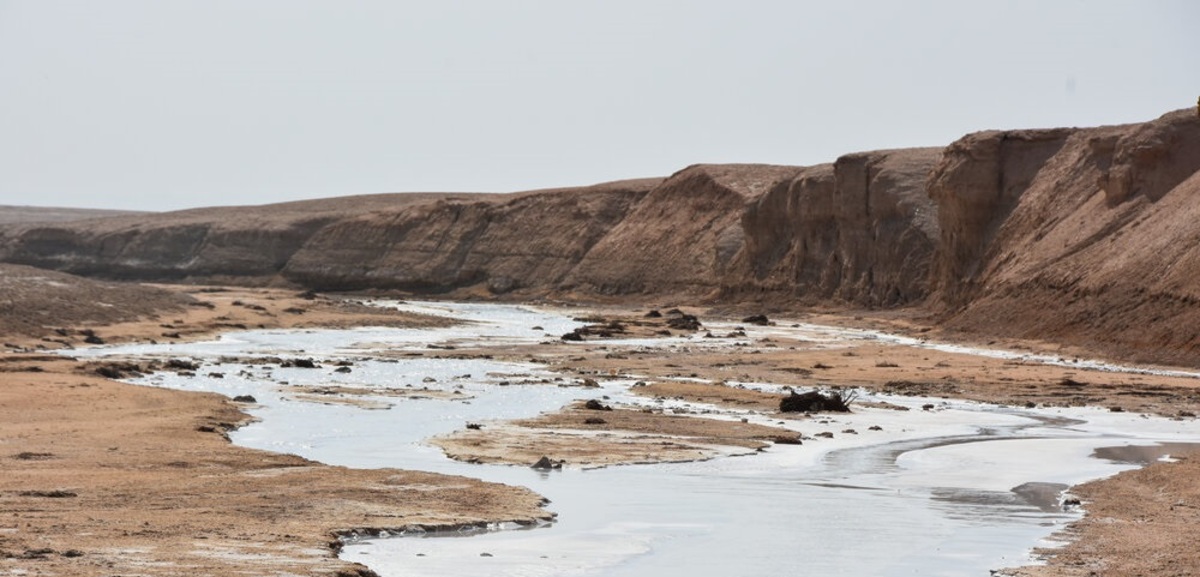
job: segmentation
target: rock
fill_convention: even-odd
[[[117,368],[110,366],[100,366],[95,369],[95,372],[99,375],[113,380],[124,378],[125,375]]]
[[[89,334],[85,337],[84,342],[88,344],[99,345],[106,343],[102,338],[95,334]]]
[[[702,325],[696,316],[688,314],[668,315],[667,326],[675,330],[690,331],[696,331],[701,329]]]
[[[591,399],[586,401],[583,408],[590,410],[609,411],[613,410],[611,406],[604,405],[599,401],[595,399]]]
[[[742,322],[755,325],[762,326],[767,326],[771,323],[766,315],[760,314],[756,314],[758,315],[753,315],[743,318]]]
[[[577,330],[571,332],[563,334],[560,338],[564,341],[572,341],[579,342],[584,340],[582,334]]]
[[[256,398],[250,395],[239,395],[232,398],[233,402],[246,403],[257,403]]]
[[[352,369],[348,366],[341,366],[334,370],[335,373],[340,373],[344,374],[353,372],[352,371]]]
[[[563,465],[563,461],[554,461],[545,456],[543,456],[535,463],[530,467],[537,470],[555,470],[562,469]]]
[[[589,425],[600,425],[607,424],[607,421],[601,418],[595,417],[589,417],[584,420],[584,424]]]
[[[172,358],[168,360],[165,365],[168,370],[183,371],[194,371],[199,368],[199,364],[188,360]]]
[[[501,275],[495,277],[489,278],[487,285],[489,292],[499,295],[508,293],[514,290],[518,287],[517,281],[510,277]]]
[[[645,318],[660,318],[663,316],[661,312],[655,309],[653,309],[644,314]]]
[[[780,412],[821,412],[825,411],[838,412],[849,412],[850,410],[846,400],[843,396],[836,393],[822,393],[818,391],[810,391],[803,393],[798,393],[793,390],[791,394],[781,399],[779,406]]]

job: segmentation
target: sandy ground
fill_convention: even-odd
[[[9,351],[0,357],[0,575],[367,575],[366,569],[336,559],[337,534],[383,528],[455,526],[505,520],[532,522],[549,517],[540,497],[525,489],[485,483],[472,479],[398,470],[352,470],[230,445],[224,432],[248,419],[227,397],[129,385],[101,378],[93,365],[42,353]],[[94,327],[95,333],[113,342],[197,338],[241,325],[258,326],[432,325],[444,321],[302,298],[283,290],[195,291],[196,301],[212,304],[173,310],[153,320]],[[62,347],[84,337],[73,331],[46,341],[26,335],[10,335],[9,345]]]
[[[234,403],[222,397],[121,384],[95,375],[95,366],[46,355],[37,349],[76,346],[90,333],[110,342],[195,339],[238,328],[377,325],[433,326],[445,320],[394,313],[286,291],[262,289],[191,289],[192,301],[142,320],[6,336],[0,366],[0,574],[91,575],[267,574],[350,575],[366,571],[335,558],[337,532],[418,525],[451,525],[503,520],[531,521],[547,516],[539,498],[528,490],[418,472],[350,470],[230,445],[223,433],[247,419]],[[799,388],[857,386],[904,394],[976,399],[1008,404],[1091,405],[1191,419],[1200,409],[1196,380],[1093,372],[874,343],[820,350],[780,338],[745,348],[614,351],[599,334],[587,334],[584,344],[551,343],[511,350],[511,359],[541,361],[576,379],[637,378],[646,384],[633,389],[648,399],[670,397],[773,413],[781,396],[737,387],[736,383],[789,383]],[[693,459],[752,451],[795,434],[783,429],[617,405],[610,411],[577,405],[538,418],[508,423],[487,423],[438,440],[454,457],[483,462],[531,463],[544,455],[577,466]],[[1090,514],[1072,528],[1073,544],[1054,552],[1049,566],[1022,570],[1022,575],[1189,575],[1200,572],[1200,555],[1194,550],[1200,502],[1200,458],[1163,463],[1077,488]],[[648,336],[670,329],[664,320],[647,320],[641,312],[602,310],[592,319],[615,337]],[[913,320],[816,314],[803,320],[929,334]],[[1077,355],[1036,343],[1004,342],[995,344]],[[329,397],[354,398],[354,391],[332,391]]]

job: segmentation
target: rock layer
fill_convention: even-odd
[[[819,166],[695,165],[668,177],[510,195],[381,195],[291,203],[0,227],[0,260],[122,280],[288,284],[322,290],[396,289],[415,292],[514,298],[686,298],[725,303],[755,303],[776,308],[824,303],[872,307],[923,306],[951,328],[1098,346],[1118,355],[1200,364],[1200,315],[1194,306],[1200,297],[1200,209],[1193,200],[1200,191],[1200,117],[1187,109],[1141,124],[1082,129],[988,131],[969,135],[945,147],[856,153]]]

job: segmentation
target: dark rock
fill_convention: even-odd
[[[122,379],[125,375],[120,370],[112,366],[106,366],[96,367],[95,372],[99,375],[111,379]]]
[[[478,423],[468,423],[465,425],[467,429],[472,430],[481,430],[483,427],[483,425]]]
[[[560,338],[564,341],[574,341],[578,342],[584,340],[583,335],[577,330],[567,333],[563,334]]]
[[[352,372],[352,369],[348,366],[341,366],[334,370],[334,372],[339,373],[343,373],[343,374]]]
[[[675,330],[696,331],[700,329],[702,325],[696,316],[688,314],[670,315],[667,321],[667,326]]]
[[[663,316],[661,312],[657,310],[651,310],[645,314],[645,318],[660,318]]]
[[[820,412],[824,411],[837,412],[850,412],[846,396],[836,393],[822,393],[818,391],[809,391],[802,394],[792,390],[791,394],[781,399],[779,407],[780,412]]]
[[[584,420],[584,424],[589,425],[600,425],[607,424],[607,421],[604,419],[596,417],[589,417]]]
[[[756,314],[758,315],[753,315],[743,318],[742,322],[755,325],[762,326],[766,326],[770,324],[770,322],[767,316],[762,314]]]
[[[540,459],[530,467],[537,470],[553,470],[562,469],[563,463],[562,461],[553,461],[544,455],[541,459]]]
[[[799,445],[803,443],[799,435],[793,436],[780,435],[772,439],[775,444]]]
[[[299,358],[285,361],[280,365],[284,367],[290,367],[314,369],[319,367],[319,365],[309,358]]]
[[[232,398],[233,402],[246,403],[257,403],[256,398],[250,395],[239,395]]]
[[[196,371],[200,365],[194,362],[181,359],[169,359],[165,365],[168,370],[185,371]]]
[[[106,343],[102,338],[95,334],[90,334],[85,337],[84,342],[88,344],[98,345]]]
[[[584,404],[584,408],[591,410],[611,411],[613,407],[605,405],[599,401],[595,399],[590,399]]]

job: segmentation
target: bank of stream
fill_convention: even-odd
[[[672,574],[969,575],[1032,562],[1030,552],[1081,513],[1061,502],[1066,487],[1139,465],[1126,455],[1146,451],[1096,449],[1194,442],[1200,438],[1196,423],[1084,408],[1022,409],[969,402],[863,393],[855,413],[820,417],[824,426],[854,432],[795,445],[775,445],[754,455],[693,462],[553,471],[455,462],[426,441],[477,423],[530,417],[584,399],[647,407],[653,401],[630,393],[635,378],[599,379],[599,387],[585,387],[544,365],[482,358],[432,358],[429,347],[506,347],[534,344],[580,326],[565,314],[519,306],[441,303],[395,305],[471,321],[448,328],[275,331],[244,331],[201,343],[100,347],[73,354],[192,359],[202,365],[195,371],[157,373],[134,381],[142,384],[254,397],[247,410],[259,420],[230,434],[234,443],[351,467],[419,469],[529,487],[548,498],[557,521],[539,528],[432,534],[380,520],[396,538],[353,538],[341,554],[384,575],[577,575],[642,576]],[[891,338],[880,334],[798,324],[794,327],[746,327],[748,339],[785,334],[824,346],[839,339]],[[733,409],[679,402],[692,412],[805,430],[806,423]],[[609,348],[677,345],[730,346],[734,344],[680,337],[608,343]],[[254,360],[267,357],[315,359],[318,368],[290,367]]]

